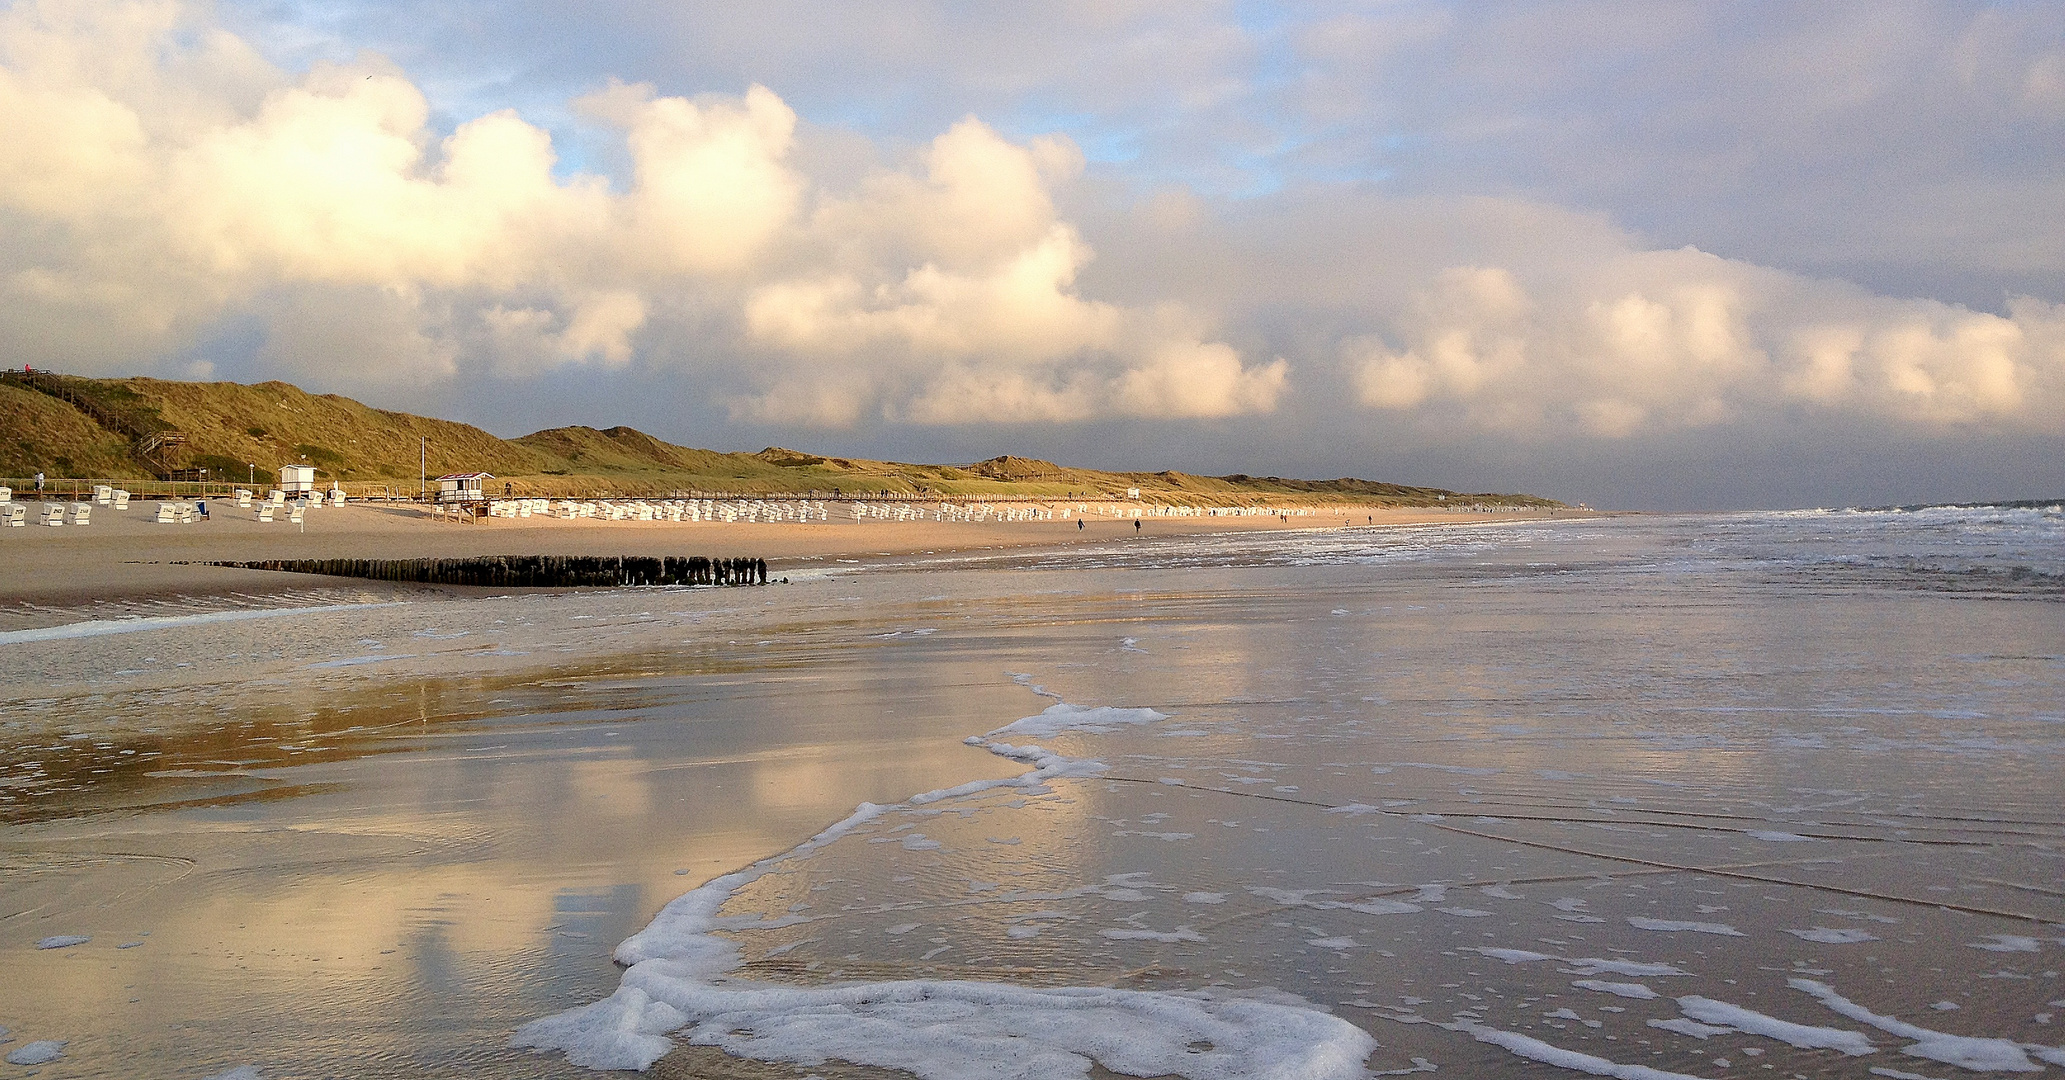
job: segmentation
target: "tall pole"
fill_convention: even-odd
[[[427,497],[427,436],[419,436],[419,501]]]

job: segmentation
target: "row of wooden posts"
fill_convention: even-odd
[[[747,558],[510,555],[476,557],[392,560],[364,559],[301,559],[212,562],[215,566],[360,578],[393,582],[496,587],[611,587],[628,586],[767,585],[768,571],[765,559]]]

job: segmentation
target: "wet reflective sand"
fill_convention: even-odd
[[[899,807],[754,881],[726,905],[750,977],[790,985],[921,977],[1179,990],[1277,988],[1369,1029],[1382,1044],[1369,1066],[1487,1076],[1568,1074],[1481,1036],[1502,1031],[1616,1063],[1694,1075],[1850,1076],[1967,1073],[1945,1046],[1843,1015],[1831,995],[1912,1027],[1999,1044],[2054,1072],[2042,1049],[2064,1043],[2065,609],[2052,585],[1950,589],[1885,564],[1744,558],[1713,523],[1635,521],[1371,535],[1353,550],[1248,539],[1114,553],[968,560],[756,591],[491,598],[333,611],[277,625],[110,635],[10,661],[82,672],[0,712],[9,747],[0,1019],[21,1039],[71,1039],[44,1075],[195,1075],[256,1063],[268,1075],[576,1075],[559,1057],[503,1049],[518,1023],[608,995],[618,981],[609,950],[687,887],[800,842],[866,800]],[[1102,777],[911,805],[909,795],[1025,768],[963,742],[1055,702],[1153,707],[1166,721],[1045,740],[1051,751],[1108,764]],[[1726,1008],[1862,1038],[1869,1054],[1801,1045]],[[53,934],[92,934],[81,946],[36,950]],[[662,1070],[707,1067],[685,1051]]]
[[[229,726],[141,733],[136,716],[54,754],[38,747],[42,785],[6,831],[0,1019],[22,1037],[70,1039],[66,1059],[45,1067],[46,1075],[206,1075],[243,1063],[263,1064],[267,1076],[428,1075],[492,1065],[498,1075],[567,1075],[564,1063],[504,1049],[509,1030],[530,1017],[605,994],[616,980],[608,949],[681,889],[803,838],[863,800],[892,801],[951,780],[1013,772],[1011,765],[959,744],[958,735],[1024,696],[1006,680],[973,677],[952,654],[881,671],[862,650],[801,647],[724,660],[689,654],[623,657],[545,674],[500,678],[366,680],[317,692],[238,696]],[[55,934],[91,934],[82,946],[38,951],[35,942]]]

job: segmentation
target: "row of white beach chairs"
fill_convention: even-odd
[[[126,510],[131,493],[106,485],[97,485],[93,503],[101,505],[113,505],[116,510]],[[13,499],[13,490],[6,486],[0,486],[0,508],[12,507],[12,510],[0,510],[0,522],[15,524],[9,518],[13,517],[15,509],[23,512],[21,516],[26,517],[25,504],[16,504]],[[77,506],[86,507],[90,505],[82,502],[50,502],[45,504],[45,516],[49,517],[49,509],[53,506]],[[76,524],[88,524],[89,508],[80,517]]]
[[[46,502],[38,523],[44,526],[87,526],[91,524],[91,512],[93,504],[85,502]],[[196,504],[188,502],[160,502],[156,508],[154,522],[160,524],[191,524],[200,519]],[[0,505],[0,527],[22,527],[28,524],[28,504],[9,501]],[[320,504],[298,502],[277,507],[285,512],[278,519],[297,524],[304,523],[307,507]],[[265,522],[276,521],[275,505],[267,503],[259,506],[257,520]],[[126,499],[116,507],[126,509]]]
[[[491,517],[514,519],[547,516],[564,519],[689,522],[787,521],[788,522],[829,521],[830,504],[811,500],[708,500],[686,499],[652,500],[554,500],[539,498],[489,500],[486,513]]]
[[[540,498],[489,500],[486,514],[500,518],[525,518],[547,516],[564,519],[730,523],[829,522],[835,513],[853,520],[917,521],[922,520],[1033,520],[1052,517],[1052,511],[984,506],[973,508],[944,503],[932,508],[910,503],[842,503],[837,505],[822,500],[690,499],[646,500],[555,500]]]
[[[255,518],[261,522],[286,521],[296,524],[304,523],[307,509],[321,503],[297,502],[289,504],[275,504],[269,501],[256,504]],[[160,524],[191,524],[201,518],[197,505],[189,502],[165,502],[159,504],[154,521]],[[251,507],[249,503],[242,503],[247,508]]]
[[[566,519],[690,522],[829,522],[835,515],[852,521],[1015,522],[1051,521],[1093,516],[1135,519],[1144,517],[1271,516],[1287,513],[1302,517],[1311,511],[1303,509],[1217,508],[1078,504],[1073,508],[1063,507],[998,505],[985,503],[842,502],[836,505],[820,500],[555,500],[543,498],[490,499],[485,507],[489,517],[513,519],[547,516]]]
[[[254,491],[246,489],[235,489],[233,496],[236,507],[248,509],[255,505],[272,507],[276,510],[286,507],[289,503],[288,492],[278,489],[269,490],[263,500],[258,500]],[[340,507],[346,505],[343,491],[333,488],[329,493],[304,493],[302,500],[313,506],[319,506],[327,502],[330,506]]]
[[[77,526],[91,525],[91,503],[48,502],[43,504],[39,524],[46,526],[62,526],[68,523]],[[10,502],[0,506],[0,526],[22,527],[28,524],[28,504]]]
[[[820,500],[559,500],[524,498],[488,501],[488,516],[513,519],[546,516],[558,518],[651,522],[721,522],[725,523],[828,522],[834,513],[833,504]],[[856,502],[838,504],[837,513],[854,521],[1015,522],[1066,520],[1074,516],[1111,518],[1310,515],[1310,508],[1215,508],[1078,503],[1072,508],[1005,506],[983,503],[878,503]],[[285,490],[270,490],[261,502],[252,490],[236,489],[234,504],[243,509],[256,508],[257,521],[304,523],[309,508],[345,505],[341,490],[289,504]],[[90,504],[46,502],[41,525],[64,525],[68,506],[73,525],[90,524]],[[0,527],[27,524],[26,504],[11,502],[11,490],[0,486]],[[160,523],[189,523],[196,518],[193,503],[160,503],[155,520]],[[126,511],[131,493],[104,485],[95,487],[95,503]]]
[[[48,502],[43,504],[39,525],[55,527],[70,524],[76,526],[86,526],[91,524],[91,503]],[[0,527],[25,527],[28,523],[28,508],[26,503],[16,503],[11,500],[0,505]]]
[[[268,502],[258,504],[256,515],[257,521],[269,523],[276,521],[282,521],[294,524],[304,524],[308,510],[313,507],[321,505],[321,502],[299,502],[278,505]]]
[[[544,498],[488,499],[485,509],[488,517],[515,519],[536,517],[653,522],[829,522],[836,516],[854,521],[1023,522],[1063,520],[1094,515],[1129,519],[1170,516],[1217,516],[1221,514],[1307,514],[1306,510],[1135,506],[1076,504],[1075,508],[977,503],[851,502],[831,503],[820,500],[709,500],[687,499],[647,500],[556,500]]]
[[[125,511],[133,496],[129,491],[108,485],[95,485],[92,503],[103,506],[109,506],[118,511]],[[345,506],[345,496],[341,490],[334,489],[327,493],[315,493],[312,498],[305,496],[314,506],[326,502],[333,506]],[[246,489],[235,489],[233,497],[238,508],[251,508],[256,500],[254,492]],[[289,492],[275,489],[268,492],[265,501],[275,508],[286,507]],[[0,506],[13,504],[11,487],[0,486]]]

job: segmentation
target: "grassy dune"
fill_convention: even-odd
[[[105,380],[39,376],[31,383],[15,373],[0,381],[0,476],[28,476],[40,468],[54,477],[150,479],[154,469],[135,449],[153,431],[175,430],[186,435],[185,462],[233,481],[272,482],[278,464],[311,463],[323,487],[334,481],[353,494],[416,491],[421,441],[427,438],[427,472],[487,471],[516,493],[538,495],[655,495],[692,492],[753,493],[897,494],[936,497],[1119,497],[1136,486],[1144,498],[1198,505],[1341,502],[1429,506],[1445,498],[1536,506],[1562,505],[1551,500],[1516,494],[1469,494],[1353,479],[1312,481],[1243,476],[1207,477],[1176,472],[1120,473],[1073,468],[1009,455],[970,465],[925,465],[830,457],[776,447],[748,454],[679,447],[628,427],[548,429],[507,441],[468,424],[378,409],[342,396],[310,394],[288,383],[198,383],[139,378]]]

